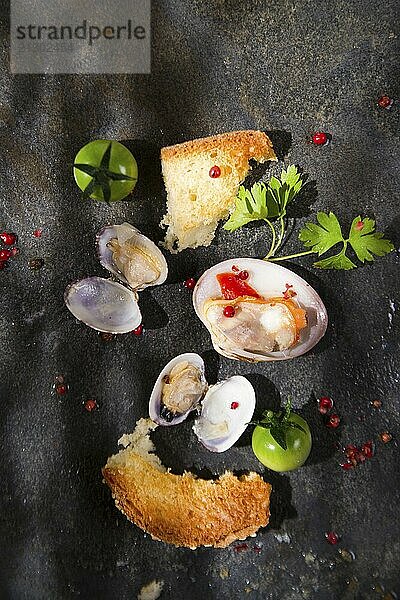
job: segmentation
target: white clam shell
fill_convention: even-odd
[[[242,349],[228,350],[220,347],[217,340],[212,337],[213,346],[217,352],[229,358],[251,362],[261,362],[291,359],[303,355],[317,344],[326,332],[328,321],[327,311],[319,295],[306,281],[291,271],[279,265],[254,258],[234,258],[222,262],[208,269],[199,279],[193,293],[193,302],[196,313],[203,323],[211,333],[209,325],[203,311],[204,303],[211,298],[221,298],[222,294],[216,277],[217,273],[232,272],[232,267],[236,266],[240,270],[247,270],[250,275],[249,284],[263,297],[267,299],[273,297],[281,297],[287,283],[292,285],[297,295],[294,299],[297,304],[307,312],[308,326],[300,332],[300,340],[292,347],[282,352],[272,352],[264,355],[251,353]]]
[[[254,413],[256,400],[254,388],[244,376],[233,376],[212,386],[208,390],[202,402],[201,414],[194,424],[193,429],[199,440],[208,450],[215,452],[223,452],[230,448],[240,437],[244,432]],[[237,408],[231,408],[232,402],[237,402]],[[219,434],[219,425],[223,431]]]
[[[98,257],[102,266],[118,278],[122,282],[127,285],[130,285],[125,277],[116,267],[112,259],[112,252],[107,246],[108,242],[115,237],[121,244],[133,237],[138,239],[138,241],[148,249],[149,253],[155,257],[160,266],[160,275],[157,280],[149,284],[144,284],[134,290],[140,291],[148,287],[162,284],[166,280],[168,273],[168,268],[166,260],[159,248],[150,239],[145,236],[136,228],[128,223],[124,223],[120,225],[111,225],[102,228],[96,237],[96,244]]]
[[[151,419],[159,425],[168,426],[179,424],[185,420],[192,409],[178,417],[174,418],[173,421],[169,422],[163,419],[160,414],[161,395],[164,377],[170,373],[176,364],[186,361],[196,366],[200,371],[202,376],[202,380],[206,383],[205,377],[204,376],[205,368],[203,359],[197,353],[184,353],[173,358],[163,369],[159,375],[152,391],[149,403],[149,415]]]
[[[131,290],[116,282],[98,277],[90,277],[70,284],[64,293],[65,305],[76,318],[97,331],[118,334],[128,333],[140,325],[142,318],[137,301],[137,295]]]

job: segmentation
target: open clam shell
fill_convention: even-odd
[[[153,389],[149,403],[149,415],[151,419],[159,425],[168,426],[175,425],[185,420],[190,412],[197,408],[207,388],[207,384],[204,374],[205,369],[203,360],[197,353],[184,353],[173,358],[163,369],[159,375]],[[195,385],[196,393],[190,395],[190,402],[185,404],[185,410],[176,414],[169,420],[163,418],[162,413],[163,404],[162,402],[163,388],[171,373],[179,365],[185,363],[192,365],[197,370],[199,381]],[[189,387],[192,382],[189,381]]]
[[[199,279],[193,293],[193,302],[195,310],[198,316],[210,332],[215,350],[221,354],[229,358],[251,362],[259,362],[291,359],[302,355],[315,346],[326,332],[328,318],[326,309],[321,299],[315,290],[303,279],[291,271],[279,265],[261,260],[249,258],[235,258],[220,263],[207,270]],[[289,285],[296,295],[293,299],[297,306],[305,310],[307,319],[307,326],[299,332],[299,339],[288,349],[280,351],[253,352],[238,345],[234,347],[230,346],[224,347],[224,341],[216,335],[205,313],[205,304],[211,299],[223,297],[216,276],[223,273],[232,272],[232,267],[249,273],[249,285],[257,291],[259,295],[266,299],[282,297],[282,293]]]
[[[116,282],[98,277],[90,277],[70,284],[67,288],[64,295],[65,305],[76,318],[97,331],[118,334],[128,333],[140,325],[142,318],[137,301],[137,295],[131,290]]]
[[[244,376],[233,376],[212,386],[208,390],[202,402],[201,414],[194,424],[193,429],[199,440],[207,449],[213,452],[223,452],[230,448],[244,432],[253,415],[256,401],[254,388]]]
[[[168,269],[166,259],[158,247],[147,237],[141,234],[139,230],[128,223],[106,226],[98,233],[96,239],[97,253],[101,264],[118,279],[136,291],[140,291],[148,287],[162,284],[167,279]],[[111,247],[113,240],[120,253],[121,261],[118,266],[114,253]],[[133,264],[135,260],[134,248],[137,250],[136,258],[140,261],[137,267]],[[138,268],[141,271],[138,278]]]

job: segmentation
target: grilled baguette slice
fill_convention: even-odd
[[[149,432],[157,426],[149,419],[141,419],[137,424],[135,431],[129,436],[123,436],[119,442],[127,447],[109,459],[102,471],[105,481],[110,488],[117,507],[130,520],[149,534],[155,539],[179,546],[189,547],[193,549],[201,545],[219,547],[225,547],[234,541],[255,534],[260,527],[267,525],[269,518],[269,501],[271,486],[255,473],[239,477],[230,472],[226,472],[216,480],[210,481],[195,477],[192,473],[186,472],[182,475],[174,475],[165,468],[154,452],[155,448],[149,437]]]
[[[227,217],[233,208],[240,183],[244,180],[249,170],[249,160],[253,158],[259,162],[277,160],[271,141],[264,132],[250,130],[231,132],[190,141],[161,149],[162,170],[167,194],[167,213],[160,224],[168,227],[164,245],[172,252],[178,252],[186,248],[195,248],[199,246],[208,246],[213,238],[219,221]],[[210,168],[216,165],[221,171],[220,177],[214,178],[209,176]]]

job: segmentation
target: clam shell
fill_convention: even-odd
[[[124,223],[120,225],[112,225],[102,228],[96,237],[96,243],[97,253],[100,263],[120,281],[129,286],[129,284],[125,276],[117,268],[114,263],[112,258],[113,254],[111,250],[107,247],[108,242],[115,237],[121,244],[133,237],[137,237],[141,244],[143,244],[156,259],[160,266],[160,275],[157,280],[149,284],[143,284],[142,286],[135,288],[135,291],[140,291],[148,287],[162,284],[166,280],[168,272],[168,268],[166,260],[159,248],[148,238],[142,234],[138,229],[128,223]]]
[[[76,318],[97,331],[118,334],[128,333],[140,325],[142,318],[137,301],[137,295],[131,290],[116,282],[98,277],[90,277],[73,283],[67,287],[64,296],[66,306]]]
[[[223,452],[230,448],[242,435],[253,416],[256,401],[254,388],[244,376],[233,376],[212,386],[208,390],[202,402],[201,414],[194,424],[193,429],[200,442],[209,450],[213,452]],[[218,425],[227,423],[227,430],[218,435]],[[238,403],[237,408],[231,408],[232,402]]]
[[[217,339],[212,337],[212,342],[216,351],[229,358],[251,362],[264,362],[291,359],[303,355],[316,345],[326,332],[328,321],[327,311],[321,299],[315,290],[303,279],[291,271],[279,265],[258,259],[248,258],[236,258],[221,262],[206,271],[199,279],[193,293],[193,305],[199,318],[211,333],[209,325],[203,311],[204,302],[211,298],[222,298],[221,291],[216,277],[217,273],[230,272],[235,265],[240,270],[247,270],[251,276],[249,283],[260,295],[266,298],[281,296],[286,284],[291,284],[297,294],[294,299],[299,306],[307,311],[308,326],[300,332],[300,339],[295,345],[287,350],[279,352],[271,352],[264,355],[252,353],[239,348],[233,350],[222,348]]]
[[[203,359],[197,353],[184,353],[173,358],[163,369],[159,375],[152,391],[149,403],[149,415],[151,419],[159,425],[168,426],[175,425],[184,421],[190,412],[195,409],[195,407],[169,422],[163,419],[160,414],[161,395],[164,377],[169,374],[175,365],[181,362],[186,361],[198,367],[202,375],[202,381],[206,382],[204,375],[205,368]]]

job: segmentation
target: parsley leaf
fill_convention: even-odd
[[[358,266],[352,262],[350,258],[349,259],[345,253],[346,247],[344,246],[341,252],[337,254],[327,258],[321,260],[314,263],[313,266],[317,268],[325,269],[346,270],[350,270]]]
[[[374,259],[373,253],[378,256],[383,256],[393,250],[394,246],[390,240],[383,238],[383,234],[379,232],[375,232],[375,220],[368,218],[364,218],[362,221],[360,215],[353,220],[350,231],[349,242],[351,245],[359,260],[363,263],[366,261],[372,262]]]
[[[258,182],[252,186],[251,191],[244,188],[244,186],[240,186],[236,200],[235,210],[234,211],[223,228],[229,231],[233,231],[254,220],[261,220],[266,218],[268,214],[267,201],[266,199],[267,191],[265,184]]]
[[[320,256],[326,252],[336,244],[344,241],[342,234],[341,227],[337,218],[331,211],[329,214],[322,212],[317,212],[317,220],[320,225],[317,225],[313,223],[308,223],[300,230],[299,239],[304,243],[305,247],[309,248]]]
[[[300,230],[299,238],[310,251],[291,256],[299,256],[310,253],[315,253],[321,256],[338,243],[342,243],[342,248],[340,252],[316,262],[313,266],[324,269],[350,270],[358,266],[346,255],[349,243],[357,257],[362,263],[375,260],[373,255],[382,256],[392,251],[394,247],[391,241],[384,238],[382,233],[375,231],[375,221],[366,217],[363,221],[359,215],[352,222],[348,239],[344,239],[340,224],[336,216],[331,212],[327,214],[323,212],[317,212],[317,218],[319,225],[308,223]]]
[[[260,182],[255,183],[248,191],[244,186],[240,186],[235,203],[235,208],[226,224],[225,222],[224,229],[229,231],[233,231],[252,221],[269,219],[282,218],[286,215],[286,208],[300,190],[303,184],[300,173],[294,165],[289,165],[288,170],[282,169],[280,179],[273,176],[267,184]]]

